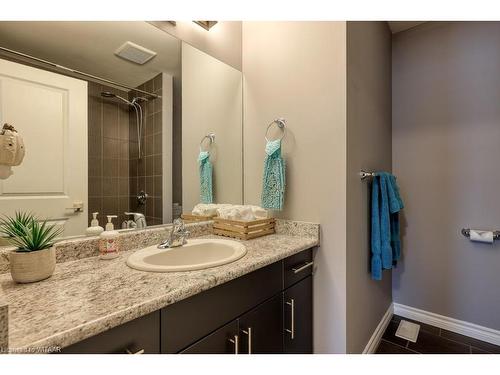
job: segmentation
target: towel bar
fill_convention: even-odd
[[[461,234],[466,237],[469,238],[470,238],[470,229],[468,228],[465,228],[461,229]],[[493,231],[493,239],[496,240],[500,240],[500,231]]]

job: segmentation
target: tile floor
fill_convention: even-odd
[[[376,353],[377,354],[500,354],[500,346],[495,345],[472,338],[412,320],[393,315],[392,319],[385,331]],[[416,343],[394,336],[401,318],[421,325],[420,330]]]

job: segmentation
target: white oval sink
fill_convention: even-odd
[[[221,239],[189,239],[186,245],[165,249],[158,249],[156,245],[139,250],[128,257],[127,261],[127,265],[132,268],[143,271],[162,272],[171,272],[197,270],[218,266],[233,262],[243,257],[247,251],[244,245],[236,241]]]

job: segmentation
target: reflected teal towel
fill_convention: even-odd
[[[378,172],[373,179],[372,186],[371,228],[371,247],[372,253],[371,270],[373,279],[378,280],[382,280],[382,269],[391,269],[400,257],[400,238],[399,211],[404,207],[394,175],[384,172]]]
[[[261,203],[262,208],[273,210],[282,210],[284,202],[285,186],[285,163],[281,156],[281,139],[270,141],[267,142],[265,151],[266,155],[264,163],[263,184],[262,190]]]
[[[209,158],[210,154],[206,151],[200,151],[198,158],[199,165],[200,181],[200,203],[213,203],[212,178],[212,165]]]

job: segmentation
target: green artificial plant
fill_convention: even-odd
[[[59,227],[54,224],[48,224],[46,220],[41,221],[31,213],[20,212],[16,212],[14,217],[3,216],[0,220],[0,233],[8,237],[9,242],[18,247],[18,252],[30,252],[50,248],[55,243],[54,239],[63,232],[63,228]]]

